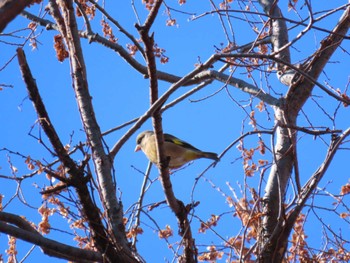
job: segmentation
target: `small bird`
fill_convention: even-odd
[[[295,78],[296,72],[294,69],[291,69],[284,72],[282,71],[277,71],[277,77],[281,83],[287,86],[290,86],[293,82]]]
[[[181,140],[174,136],[169,134],[164,133],[164,148],[166,156],[169,158],[169,168],[174,169],[179,168],[189,162],[196,159],[203,158],[214,159],[212,160],[218,161],[219,159],[217,153],[208,152],[204,152],[196,148],[190,144]],[[157,156],[156,141],[155,135],[153,131],[144,131],[137,136],[135,152],[142,150],[146,156],[152,163],[157,164],[158,161]]]
[[[290,68],[287,66],[286,66],[282,69],[277,71],[277,77],[279,81],[283,84],[287,86],[291,86],[297,79],[300,75],[295,69]],[[294,66],[299,69],[301,68],[301,65],[299,64],[295,64]]]

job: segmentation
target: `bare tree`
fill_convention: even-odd
[[[350,126],[338,127],[338,122],[347,111],[350,101],[347,92],[350,78],[337,71],[336,78],[346,80],[345,88],[335,88],[329,79],[320,81],[321,74],[327,75],[327,66],[336,52],[342,51],[348,57],[350,17],[350,2],[331,4],[327,7],[307,0],[286,3],[270,0],[209,2],[211,10],[190,12],[186,9],[189,3],[178,1],[180,5],[159,0],[144,0],[141,7],[132,1],[130,8],[134,10],[136,32],[119,22],[108,3],[101,4],[92,0],[51,0],[39,4],[39,11],[25,10],[20,14],[29,21],[29,33],[18,46],[16,53],[21,74],[36,113],[40,131],[38,136],[31,134],[53,158],[49,161],[30,157],[19,149],[9,149],[4,145],[1,152],[7,155],[6,162],[12,171],[12,175],[0,174],[1,180],[15,181],[17,185],[13,197],[6,202],[0,212],[0,232],[11,236],[7,252],[10,262],[15,262],[16,252],[15,237],[40,247],[46,255],[77,262],[145,262],[138,246],[138,238],[143,234],[145,221],[151,222],[159,237],[165,241],[173,254],[173,259],[179,262],[215,261],[224,257],[229,262],[325,262],[333,259],[341,261],[350,260],[349,241],[343,233],[328,225],[314,212],[315,216],[324,228],[325,244],[322,248],[314,248],[307,242],[304,225],[308,222],[307,211],[318,209],[314,202],[323,194],[336,202],[335,207],[319,207],[329,214],[337,215],[342,222],[341,229],[348,228],[350,212],[345,200],[350,191],[349,182],[345,183],[337,195],[319,186],[337,153],[349,149]],[[162,116],[169,108],[176,109],[180,102],[215,83],[221,87],[217,91],[201,100],[209,100],[223,90],[245,115],[242,125],[242,133],[220,153],[221,162],[209,166],[195,180],[189,205],[173,188],[168,164],[169,158],[165,155]],[[97,44],[99,48],[119,56],[134,71],[145,77],[145,85],[149,86],[150,106],[143,115],[104,132],[97,120],[92,98],[85,52],[91,46],[84,46],[86,42]],[[74,145],[65,145],[41,95],[42,89],[37,83],[24,53],[27,44],[37,49],[41,36],[55,31],[54,44],[57,61],[69,61],[73,90],[85,138]],[[123,208],[123,196],[118,193],[118,156],[128,140],[148,119],[152,119],[157,144],[159,180],[166,200],[145,205],[144,200],[150,186],[158,182],[149,179],[150,168],[145,172],[140,194],[131,209]],[[193,23],[213,16],[218,19],[227,43],[215,46],[215,50],[207,58],[192,56],[198,61],[193,69],[181,75],[160,70],[159,64],[165,64],[174,58],[165,56],[165,50],[158,45],[157,30],[167,30],[178,23],[177,17],[189,17]],[[45,172],[52,183],[48,186],[40,185],[43,204],[38,210],[43,220],[38,224],[29,223],[20,210],[10,213],[5,210],[16,198],[26,206],[31,206],[21,194],[22,183]],[[226,182],[230,195],[205,175],[221,166],[236,144],[243,167],[240,195],[236,191],[233,182]],[[223,197],[230,210],[219,214],[210,211],[211,217],[207,220],[196,210],[200,203],[193,195],[203,181]],[[300,141],[302,137],[315,138],[328,147],[324,159],[315,171],[304,178],[299,178],[305,173],[300,154],[306,151],[312,154],[312,150],[304,149]],[[55,213],[73,223],[71,232],[78,243],[78,248],[43,236],[59,226],[51,226],[48,219]],[[168,239],[174,234],[169,222],[164,230],[150,213],[165,204],[173,211],[168,222],[176,218],[179,237],[173,245]],[[216,230],[226,215],[234,215],[242,225],[236,234],[232,229]],[[313,103],[322,112],[321,125],[313,125],[314,121],[303,109],[307,103]],[[21,157],[32,172],[19,176],[10,156]],[[4,21],[0,19],[0,31],[24,6],[22,2],[12,3],[8,13],[13,15]],[[299,50],[311,32],[317,36],[317,48]],[[207,251],[202,251],[197,236],[209,232],[216,238],[208,241]],[[106,141],[106,136],[125,128],[130,127],[113,145]],[[247,103],[232,97],[232,87],[236,88]],[[160,93],[159,82],[170,85],[164,93]],[[126,39],[127,49],[120,42],[116,30]],[[333,25],[320,23],[336,17],[338,22]],[[14,57],[1,66],[1,71],[6,71]],[[0,37],[17,37],[15,30]],[[160,18],[166,13],[166,25],[161,25]],[[245,44],[238,44],[246,41],[245,29],[251,37]],[[318,101],[324,97],[330,109]],[[258,154],[271,156],[256,161]],[[258,147],[245,146],[255,142],[258,137]],[[188,8],[201,10],[201,3]],[[331,125],[323,124],[323,119],[331,119]],[[186,92],[181,91],[181,87],[194,87]],[[145,20],[138,15],[147,10]],[[288,86],[277,92],[276,86]],[[265,116],[257,116],[254,107]],[[133,92],[125,89],[121,95]],[[3,41],[1,45],[15,44]],[[196,225],[200,225],[197,232],[193,230]],[[176,96],[175,100],[169,101],[170,96]],[[40,28],[46,29],[37,35]]]

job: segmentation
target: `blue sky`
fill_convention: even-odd
[[[88,44],[86,40],[82,40],[88,75],[89,86],[97,118],[102,131],[108,130],[143,114],[149,108],[148,80],[133,69],[114,52],[95,43]],[[163,115],[163,129],[189,142],[200,149],[220,153],[243,132],[252,130],[246,114],[230,97],[225,88],[213,97],[203,99],[224,87],[222,83],[215,82],[167,111]],[[26,56],[52,121],[64,144],[71,142],[72,146],[85,139],[73,92],[68,61],[58,62],[53,47],[54,31],[44,31],[39,27],[36,32],[39,42],[36,51],[25,45]],[[198,60],[204,62],[222,44],[228,44],[219,20],[214,14],[192,21],[191,16],[172,12],[172,16],[177,19],[178,27],[165,27],[166,17],[163,7],[153,29],[157,44],[165,49],[170,61],[165,65],[158,63],[158,69],[182,76],[193,69]],[[26,92],[16,58],[0,73],[0,83],[14,85],[0,91],[0,103],[1,107],[0,122],[3,126],[0,130],[0,149],[6,148],[37,160],[50,162],[54,159],[35,139],[28,135],[29,131],[36,136],[40,135],[34,110]],[[215,230],[225,238],[237,235],[241,225],[233,215],[233,209],[226,204],[222,193],[233,196],[227,185],[228,181],[240,198],[246,190],[240,153],[234,146],[215,168],[209,170],[195,188],[194,199],[201,202],[195,211],[205,221],[213,214],[226,213]],[[143,177],[137,169],[145,172],[148,162],[142,152],[134,153],[136,133],[124,146],[116,157],[115,164],[117,182],[125,210],[137,201]],[[340,106],[334,126],[332,122],[317,105],[321,105],[332,115],[339,105],[316,87],[313,94],[316,103],[310,99],[302,110],[314,126],[346,129],[349,125],[348,110]],[[36,223],[40,222],[40,216],[36,210],[41,204],[40,188],[51,183],[41,174],[24,181],[21,188],[26,201],[35,208],[25,206],[16,199],[10,202],[4,211],[24,214],[27,219]],[[324,141],[300,133],[300,143],[298,151],[301,179],[303,184],[317,168],[325,157],[327,146]],[[143,215],[145,233],[139,236],[139,252],[150,262],[166,262],[173,258],[164,241],[159,239],[150,220]],[[186,203],[190,203],[195,178],[210,164],[210,160],[199,160],[172,175],[172,182],[176,196]],[[332,87],[344,90],[349,80],[349,54],[338,50],[318,81],[324,84],[326,80]],[[327,186],[327,190],[335,194],[339,193],[341,185],[347,183],[350,175],[344,166],[349,159],[348,151],[343,150],[337,154],[327,174],[320,184],[320,188]],[[312,54],[325,34],[312,29],[292,50],[292,61],[296,63]],[[107,10],[128,30],[138,38],[134,25],[137,21],[130,4],[116,4],[111,1],[106,3]],[[17,176],[30,173],[22,158],[3,150],[0,154],[0,175],[11,175],[9,160],[18,169]],[[163,229],[168,223],[175,232],[170,242],[178,241],[176,221],[168,207],[162,206],[149,213]],[[270,88],[260,77],[260,72],[255,72],[254,77],[260,87],[277,97],[286,92],[287,88],[278,82],[273,72],[268,77]],[[255,36],[247,25],[237,19],[233,19],[232,24],[237,45],[253,41]],[[197,235],[198,220],[194,220],[193,228],[200,251],[204,251],[207,245],[224,243],[217,236],[209,232]],[[190,13],[200,14],[211,9],[210,2],[195,3],[191,1],[181,7],[172,0],[169,5]],[[159,182],[155,182],[146,194],[145,204],[165,200]],[[306,229],[315,247],[321,248],[320,223],[311,219],[312,226]],[[1,180],[0,194],[4,195],[4,204],[8,203],[15,192],[15,182]],[[273,110],[268,106],[269,115],[265,112],[259,113],[256,109],[256,117],[260,125],[269,129],[273,127]],[[0,69],[15,53],[16,46],[0,44]],[[249,96],[230,86],[228,90],[235,101],[245,105],[249,105]],[[128,129],[124,128],[104,137],[108,146],[112,147]],[[29,20],[19,17],[6,28],[5,33],[27,26]],[[332,29],[340,16],[339,12],[316,25]],[[340,1],[317,1],[313,10],[331,9]],[[58,231],[52,231],[48,236],[74,245],[70,237]],[[29,257],[29,262],[48,259],[37,247]],[[135,5],[142,22],[148,13],[139,0]],[[252,136],[245,140],[245,148],[257,147],[258,137]],[[58,216],[52,216],[52,226],[66,228],[65,222]],[[248,178],[246,183],[251,187],[258,187],[259,176],[259,172],[252,178]],[[286,3],[281,2],[282,12],[291,19],[298,19],[293,11],[287,12]],[[30,245],[19,241],[19,258],[23,257]],[[118,43],[124,46],[130,42],[114,28]],[[235,77],[251,82],[243,68],[235,72]],[[0,234],[0,253],[4,253],[7,241],[6,235]],[[101,15],[97,14],[92,28],[102,35],[99,24]],[[169,100],[176,98],[193,87],[181,87]],[[171,84],[159,81],[160,95],[169,88]],[[337,217],[326,215],[327,223],[334,225],[340,222]],[[314,202],[320,205],[332,202],[331,198],[321,197]],[[300,113],[299,126],[309,126],[306,118]],[[23,42],[23,40],[0,36],[0,41]],[[255,160],[264,159],[271,161],[271,157],[268,153],[264,156],[256,155]],[[152,129],[150,119],[139,130]],[[271,147],[271,136],[263,136],[266,144]],[[292,30],[290,38],[294,37],[303,27]],[[27,10],[37,15],[38,5]],[[349,42],[343,42],[343,50],[350,50]],[[157,170],[152,168],[151,178],[157,178]],[[160,254],[150,251],[150,243],[152,248],[159,248]],[[349,227],[345,225],[343,235],[349,235]],[[252,104],[253,109],[259,102],[256,98]],[[323,137],[326,143],[331,139],[328,135]],[[50,262],[63,262],[51,257]],[[48,144],[45,135],[41,132],[42,139]],[[304,15],[305,7],[298,12]],[[250,112],[251,108],[246,106],[245,111]],[[222,191],[212,187],[209,181]],[[137,60],[144,63],[138,54]],[[82,156],[76,155],[78,161]]]

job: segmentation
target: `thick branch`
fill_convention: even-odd
[[[300,110],[311,94],[312,90],[315,85],[315,81],[310,81],[309,75],[314,80],[316,80],[333,53],[338,48],[347,32],[350,25],[349,12],[349,6],[344,13],[338,24],[332,32],[321,44],[321,46],[311,61],[300,67],[306,73],[290,86],[284,104],[280,109],[276,109],[275,116],[279,126],[276,133],[277,139],[274,151],[274,165],[272,166],[266,188],[266,193],[264,197],[264,211],[265,215],[263,219],[263,242],[261,262],[281,262],[284,257],[288,236],[282,226],[284,223],[284,214],[283,205],[287,183],[292,171],[293,163],[297,164],[296,147],[296,131],[288,127],[296,127],[296,119]],[[295,172],[297,175],[297,165],[295,165]]]
[[[350,25],[350,6],[345,11],[337,24],[333,30],[325,39],[321,41],[321,45],[318,50],[314,54],[312,60],[301,66],[310,77],[317,80],[326,65],[333,54],[338,48],[341,44],[349,29]],[[286,97],[286,101],[289,106],[288,111],[293,115],[297,114],[311,94],[315,83],[306,78],[301,78],[293,84],[290,88]]]
[[[41,98],[35,81],[32,76],[23,51],[22,49],[18,49],[17,54],[23,78],[27,86],[27,90],[35,108],[39,118],[39,121],[44,131],[48,137],[58,157],[66,168],[70,176],[70,181],[75,187],[82,204],[83,209],[82,213],[86,217],[90,227],[92,235],[99,250],[106,254],[111,258],[117,259],[119,256],[114,254],[115,252],[112,247],[100,217],[99,211],[92,200],[84,179],[84,171],[78,167],[68,154],[60,140],[51,122]]]
[[[271,42],[273,46],[273,50],[277,58],[288,63],[291,61],[289,48],[284,48],[287,43],[289,42],[288,37],[288,32],[286,22],[283,18],[282,12],[281,11],[277,4],[279,1],[271,0],[259,0],[260,5],[263,7],[265,13],[270,16],[271,22],[271,27],[272,31],[271,34]],[[283,63],[282,65],[278,63],[278,69],[283,68]]]
[[[27,86],[29,97],[32,101],[39,118],[39,122],[44,131],[53,147],[57,155],[60,160],[69,170],[73,174],[80,174],[75,163],[69,156],[66,150],[61,142],[57,133],[53,126],[45,107],[39,93],[35,80],[32,75],[29,67],[26,60],[25,55],[22,49],[18,47],[17,51],[17,55],[23,79]]]
[[[49,0],[49,2],[48,7],[51,15],[55,20],[56,21],[58,30],[65,39],[67,37],[66,26],[64,22],[58,6],[55,0]],[[52,26],[52,27],[46,29],[56,28]],[[26,12],[22,12],[22,14],[26,14]],[[42,20],[39,22],[43,22],[46,20]]]
[[[54,23],[49,20],[42,18],[39,17],[28,12],[24,10],[24,11],[21,12],[21,15],[26,18],[34,22],[39,24],[40,25],[45,27],[47,31],[48,30],[55,30],[59,31],[59,29],[58,25]],[[50,8],[50,5],[49,6]]]
[[[93,159],[100,188],[99,190],[102,197],[102,202],[106,210],[108,218],[108,222],[114,236],[114,241],[110,240],[105,234],[95,238],[100,241],[100,249],[106,253],[108,260],[112,262],[118,261],[125,262],[123,261],[135,262],[137,261],[132,254],[125,235],[125,230],[123,222],[123,208],[121,202],[117,202],[115,187],[111,173],[112,165],[112,161],[104,151],[102,140],[101,132],[95,117],[90,94],[88,89],[87,74],[76,21],[74,11],[73,5],[71,0],[60,1],[66,32],[65,40],[68,47],[70,62],[71,62],[73,81],[73,87],[76,95],[78,106],[84,129],[87,135],[88,141],[93,153]]]
[[[92,201],[85,183],[84,183],[84,175],[82,170],[78,168],[74,161],[71,159],[60,140],[51,122],[48,114],[41,98],[36,84],[26,60],[23,50],[19,48],[17,50],[17,54],[22,74],[28,90],[29,96],[38,115],[40,124],[51,143],[59,159],[66,168],[70,176],[70,180],[75,186],[83,206],[83,213],[86,217],[91,228],[93,237],[95,237],[96,245],[101,248],[102,247],[101,251],[105,252],[105,248],[107,247],[107,241],[108,239],[99,215],[99,212]]]
[[[0,232],[4,233],[23,240],[36,245],[40,246],[43,250],[45,254],[56,257],[76,262],[103,262],[101,254],[97,252],[76,248],[56,241],[48,238],[46,238],[39,234],[29,223],[19,216],[3,212],[0,212]],[[11,224],[18,226],[16,227],[9,224]]]
[[[339,149],[342,143],[350,134],[350,128],[348,128],[340,137],[333,135],[332,140],[329,147],[324,161],[314,173],[303,187],[296,201],[296,207],[291,211],[287,217],[285,225],[280,239],[285,243],[280,246],[286,250],[287,248],[287,241],[290,234],[300,213],[308,199],[314,191],[325,174],[333,159],[335,155]]]
[[[162,6],[163,0],[156,0],[153,4],[153,6],[148,15],[146,20],[143,26],[143,29],[148,32],[150,32],[149,31],[155,20],[159,11],[161,4]]]
[[[20,14],[22,10],[32,2],[32,0],[4,0],[0,2],[0,33],[4,30],[8,23],[13,20],[16,16]]]
[[[188,213],[183,203],[175,197],[170,178],[168,165],[169,161],[167,156],[165,155],[164,146],[164,139],[162,125],[161,107],[157,107],[152,114],[153,118],[153,126],[155,131],[157,151],[160,175],[160,179],[166,199],[167,203],[175,214],[178,221],[180,231],[179,231],[183,238],[184,253],[181,257],[180,262],[196,262],[196,250],[189,222],[187,218]],[[145,46],[145,55],[147,63],[148,73],[150,80],[150,104],[152,105],[158,102],[158,84],[156,64],[154,53],[154,42],[153,35],[149,36],[148,33],[151,26],[157,14],[162,1],[158,0],[154,5],[144,25],[142,26],[137,26],[138,31]]]
[[[153,119],[153,125],[155,132],[156,137],[157,153],[160,173],[160,177],[164,192],[165,192],[166,198],[168,204],[175,213],[175,214],[179,211],[179,207],[177,199],[175,197],[170,179],[168,165],[169,160],[167,158],[165,154],[164,147],[164,138],[163,134],[162,123],[161,108],[157,108],[152,115]],[[150,105],[154,104],[158,99],[158,83],[156,71],[156,65],[154,53],[153,48],[154,45],[153,36],[149,37],[148,35],[148,31],[143,28],[144,27],[139,27],[139,31],[144,44],[145,44],[145,52],[150,83]]]
[[[279,230],[280,221],[283,215],[283,201],[288,180],[292,171],[295,158],[293,147],[294,136],[289,129],[278,126],[276,130],[276,145],[273,149],[274,159],[270,172],[266,186],[263,201],[264,216],[262,222],[262,235],[260,243],[261,256],[260,261],[265,263],[279,262],[274,260],[276,254],[280,253],[280,251],[276,251],[277,237]],[[288,32],[285,20],[282,20],[283,16],[277,4],[279,1],[269,0],[259,0],[260,5],[263,7],[265,13],[268,14],[271,20],[271,42],[273,46],[273,59],[278,62],[277,67],[280,71],[286,63],[290,64],[291,59],[288,45]],[[275,120],[276,125],[279,123],[295,126],[296,122],[296,115],[289,118],[286,117],[285,103],[280,106],[275,108]]]

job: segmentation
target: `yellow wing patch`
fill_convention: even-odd
[[[172,139],[171,141],[177,145],[179,145],[183,146],[184,144],[184,142],[179,139],[175,138],[177,139]]]

